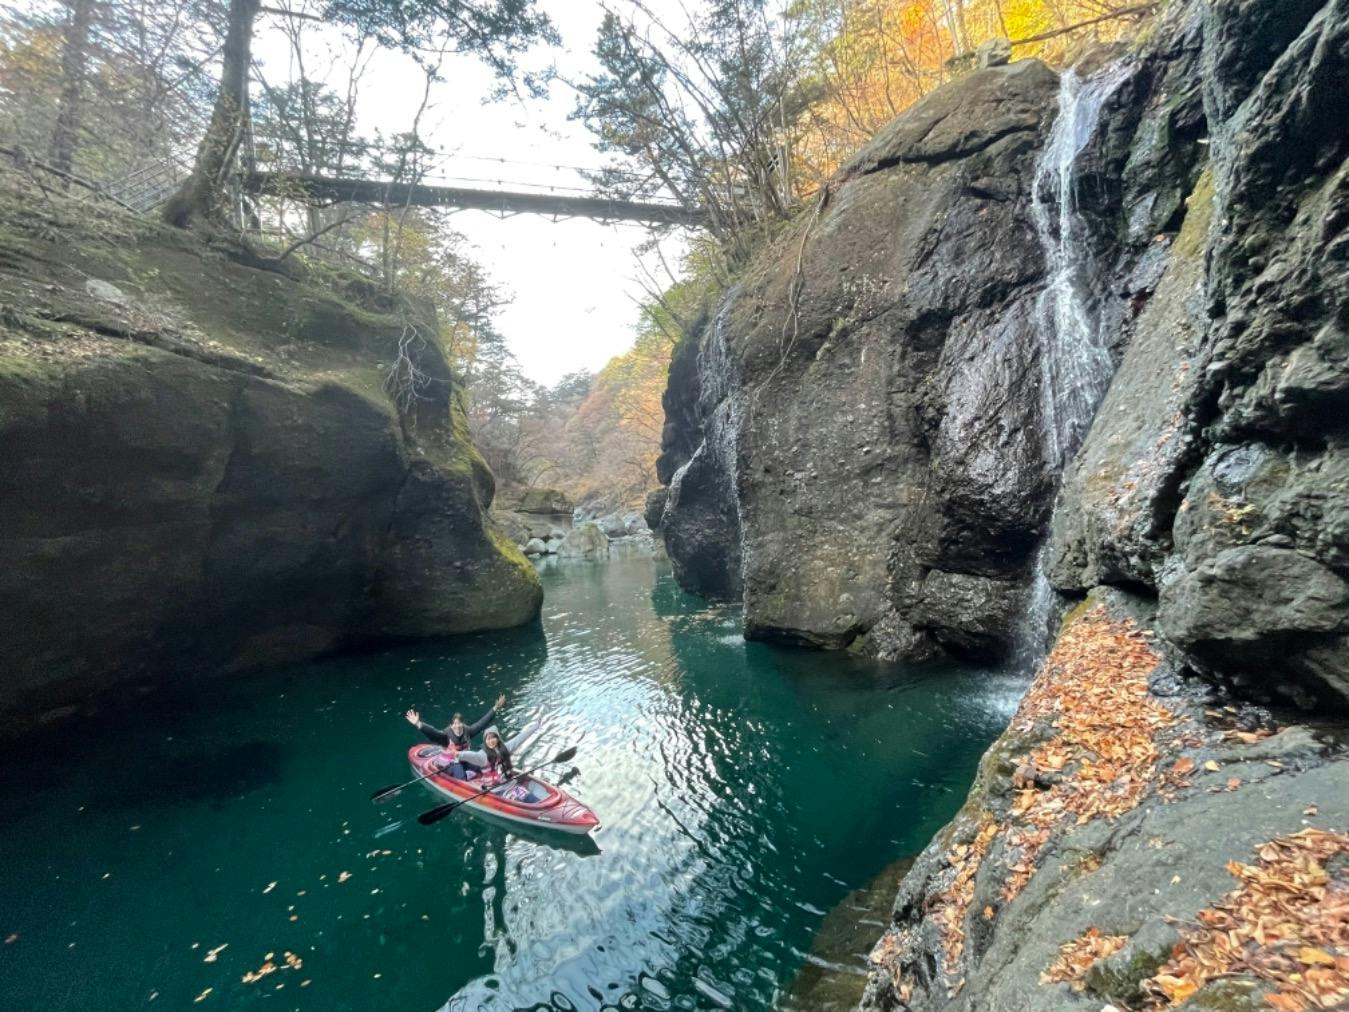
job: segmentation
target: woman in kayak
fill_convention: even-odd
[[[461,712],[455,712],[449,725],[443,731],[423,722],[415,708],[410,708],[405,715],[405,719],[419,730],[430,740],[446,749],[449,765],[445,768],[450,775],[458,779],[466,779],[465,770],[459,759],[459,754],[471,749],[471,738],[490,724],[505,701],[505,695],[501,693],[487,713],[471,724],[465,725]]]
[[[541,729],[541,722],[536,720],[531,722],[509,740],[503,740],[496,726],[488,727],[484,734],[482,750],[460,752],[457,757],[460,763],[470,765],[478,769],[484,777],[493,777],[498,780],[509,778],[514,771],[512,754],[527,744]]]

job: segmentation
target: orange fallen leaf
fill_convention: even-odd
[[[1304,946],[1298,950],[1298,960],[1306,965],[1336,966],[1336,960],[1334,956],[1323,949]]]

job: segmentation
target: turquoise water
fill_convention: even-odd
[[[744,643],[735,612],[682,594],[661,566],[639,560],[546,569],[542,629],[438,642],[129,698],[0,752],[0,937],[0,1007],[7,1009],[253,1008],[294,1009],[770,1008],[782,1000],[826,912],[897,858],[918,850],[962,802],[979,756],[1009,717],[1021,687],[1017,680],[972,670],[879,668],[843,657]],[[437,799],[417,788],[380,807],[367,800],[376,787],[407,779],[405,750],[417,737],[400,715],[412,704],[437,723],[458,706],[473,716],[499,691],[509,694],[501,724],[509,731],[536,714],[549,722],[535,757],[578,743],[577,759],[554,775],[601,816],[596,853],[526,838],[464,813],[425,828],[414,817]],[[280,969],[245,984],[269,954]]]

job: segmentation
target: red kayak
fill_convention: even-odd
[[[440,746],[423,744],[409,749],[409,761],[416,776],[431,774],[424,782],[440,793],[453,800],[474,799],[461,807],[481,814],[494,816],[511,822],[570,834],[583,835],[599,827],[599,820],[591,810],[557,787],[530,776],[514,779],[499,787],[489,786],[493,782],[480,779],[460,780],[438,770],[444,750]]]

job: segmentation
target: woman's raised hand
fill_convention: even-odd
[[[420,718],[418,712],[413,708],[409,708],[405,715],[406,720],[412,725],[417,726],[420,722]]]
[[[494,709],[500,709],[504,705],[506,698],[505,694],[501,693],[497,698],[494,704]]]

